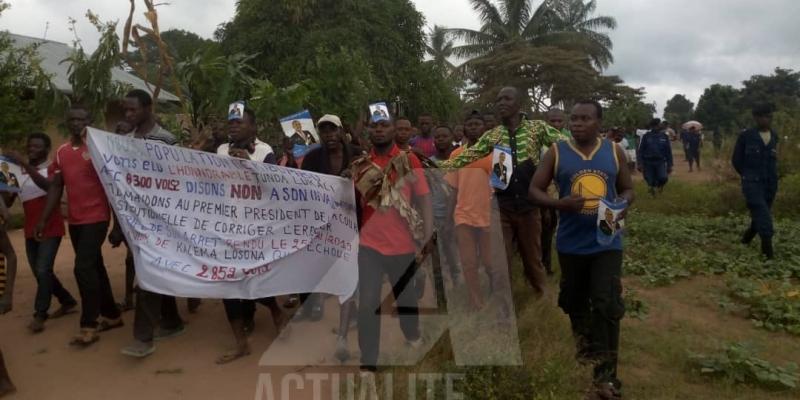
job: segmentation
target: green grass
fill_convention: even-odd
[[[512,281],[514,293],[517,321],[523,366],[477,366],[461,367],[454,364],[450,339],[439,341],[418,366],[407,368],[395,368],[391,371],[401,376],[407,373],[452,373],[465,374],[465,378],[455,389],[467,399],[525,399],[558,400],[582,399],[591,382],[590,368],[579,364],[575,358],[575,350],[568,319],[555,305],[554,292],[540,300],[534,300],[521,272],[521,265],[517,263]],[[472,344],[479,347],[482,341],[489,341],[483,345],[496,347],[497,328],[485,327],[473,330]],[[408,398],[408,387],[396,380],[394,392],[396,398]],[[434,399],[445,399],[444,387],[432,394]],[[417,398],[427,398],[423,388],[417,387]],[[466,320],[457,323],[473,324],[477,322]]]
[[[705,374],[700,372],[693,356],[704,354],[722,370],[739,368],[754,360],[765,363],[755,370],[775,373],[778,367],[800,359],[800,338],[795,330],[800,315],[800,265],[800,173],[783,178],[775,205],[777,261],[767,262],[759,255],[757,242],[748,247],[739,243],[740,235],[749,222],[738,182],[720,169],[712,183],[690,183],[672,179],[663,195],[651,198],[642,183],[636,185],[638,199],[628,218],[625,265],[626,303],[631,310],[623,320],[619,371],[626,399],[797,399],[800,395],[797,389],[766,387],[757,378],[737,379],[725,373]],[[590,367],[579,365],[574,358],[574,343],[566,316],[557,308],[554,292],[539,302],[534,300],[516,265],[514,290],[524,367],[482,367],[460,368],[454,365],[449,341],[441,341],[421,364],[397,372],[458,372],[466,374],[467,380],[457,389],[469,399],[582,399],[590,381]],[[732,347],[731,343],[753,343],[756,350],[746,354],[727,368],[719,356]],[[394,391],[401,399],[408,396],[401,386]],[[549,284],[553,292],[557,291],[557,280]],[[443,393],[435,393],[434,399],[444,398]],[[424,398],[425,393],[418,391],[417,398]]]

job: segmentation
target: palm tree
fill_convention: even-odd
[[[581,50],[591,58],[595,66],[601,70],[606,68],[614,61],[611,52],[613,44],[609,36],[601,31],[616,29],[616,20],[609,16],[601,16],[593,17],[597,6],[596,0],[591,0],[585,3],[581,0],[568,0],[557,2],[556,12],[558,19],[557,29],[565,34],[566,44],[570,43],[577,45],[577,49]]]
[[[428,36],[428,42],[426,45],[426,51],[432,58],[431,62],[441,70],[450,73],[454,71],[455,67],[448,59],[453,56],[454,43],[449,37],[447,30],[443,26],[435,25]]]
[[[475,101],[489,103],[500,88],[507,85],[513,85],[530,94],[524,104],[540,111],[556,103],[567,102],[574,98],[592,94],[589,87],[582,89],[575,82],[587,83],[596,80],[600,72],[613,61],[611,40],[603,30],[616,28],[616,21],[611,17],[593,17],[597,5],[594,0],[543,0],[536,8],[533,0],[470,0],[473,9],[479,14],[482,24],[480,30],[462,29],[448,29],[447,34],[463,42],[452,50],[455,56],[468,59],[460,68],[462,73],[470,78],[475,89],[468,93]]]
[[[600,30],[617,28],[615,18],[606,16],[593,17],[596,7],[596,1],[570,0],[545,0],[534,9],[533,0],[500,0],[497,5],[492,0],[470,0],[472,7],[480,16],[482,24],[480,30],[462,29],[448,29],[447,32],[457,39],[464,41],[463,45],[455,47],[453,51],[456,56],[470,59],[489,55],[499,50],[508,50],[521,47],[552,47],[584,53],[598,69],[604,69],[613,61],[611,39]]]

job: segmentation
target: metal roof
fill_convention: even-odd
[[[38,45],[37,51],[41,60],[41,66],[46,72],[52,76],[51,80],[54,86],[59,90],[68,94],[72,94],[72,88],[68,79],[69,62],[61,63],[72,54],[74,48],[64,43],[9,33],[8,34],[15,47],[20,48],[36,44]],[[145,81],[119,67],[112,68],[112,79],[117,82],[130,85],[133,89],[142,89],[150,92],[147,88]],[[179,98],[173,94],[166,91],[162,88],[159,94],[159,102],[180,102]]]

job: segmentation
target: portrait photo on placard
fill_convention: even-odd
[[[0,191],[13,192],[19,191],[20,185],[20,178],[22,175],[22,169],[8,158],[0,155]]]
[[[378,103],[374,103],[369,105],[370,118],[372,122],[377,122],[383,120],[391,121],[391,118],[387,104],[384,102],[380,102]]]

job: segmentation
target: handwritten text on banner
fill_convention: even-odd
[[[93,163],[134,254],[137,278],[145,290],[184,297],[253,299],[294,293],[319,292],[337,295],[343,300],[354,293],[357,283],[357,262],[358,240],[353,183],[345,179],[175,147],[155,142],[129,138],[89,128],[88,143]]]

